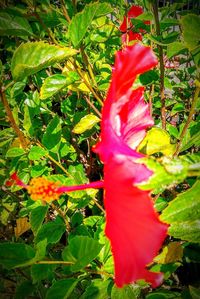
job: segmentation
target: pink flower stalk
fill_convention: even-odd
[[[119,30],[123,33],[122,36],[122,42],[125,43],[128,41],[129,42],[134,40],[138,40],[142,41],[142,34],[140,34],[145,32],[146,31],[141,28],[139,29],[140,33],[138,32],[134,32],[134,27],[132,24],[131,19],[135,18],[143,13],[143,10],[141,6],[133,5],[129,10],[126,17],[125,15],[122,23],[119,28]],[[150,25],[150,21],[144,21],[144,24]]]
[[[59,199],[59,198],[61,194],[79,190],[83,190],[91,188],[101,188],[105,187],[103,181],[99,181],[81,185],[75,186],[62,186],[57,182],[50,181],[48,180],[44,177],[40,177],[34,178],[30,181],[29,185],[24,184],[17,175],[18,174],[14,173],[11,176],[10,180],[6,182],[6,186],[11,186],[13,183],[26,189],[30,195],[33,200],[40,200],[44,202],[51,202],[51,201]]]
[[[162,281],[162,274],[150,272],[147,268],[157,254],[166,236],[167,226],[159,220],[158,215],[154,210],[153,203],[150,197],[149,192],[140,190],[137,186],[137,184],[149,178],[152,173],[145,165],[136,162],[144,155],[137,152],[136,148],[145,136],[147,128],[154,124],[149,112],[149,106],[145,104],[143,96],[144,88],[142,87],[133,90],[132,85],[138,75],[144,73],[152,68],[157,64],[157,60],[150,48],[139,44],[135,44],[117,53],[110,86],[107,97],[104,104],[102,116],[100,141],[96,146],[95,150],[99,155],[104,164],[104,181],[105,195],[104,200],[106,212],[106,227],[105,232],[110,241],[115,265],[115,282],[118,287],[122,286],[140,279],[144,279],[152,284],[152,287],[157,287]]]
[[[138,160],[145,156],[137,152],[137,147],[146,135],[146,129],[153,125],[153,120],[150,115],[149,110],[149,106],[144,101],[143,95],[144,91],[143,87],[132,89],[132,85],[138,75],[143,73],[156,66],[157,60],[150,48],[139,44],[135,44],[117,53],[112,75],[111,82],[104,104],[102,116],[100,140],[94,149],[99,155],[104,165],[104,182],[101,181],[79,186],[61,186],[57,183],[51,182],[44,178],[33,178],[28,186],[22,183],[15,173],[10,177],[18,185],[26,188],[33,199],[36,200],[40,199],[47,202],[58,199],[62,193],[89,188],[105,188],[104,202],[106,211],[106,225],[105,232],[110,241],[114,259],[115,275],[115,282],[118,287],[122,287],[126,284],[132,283],[140,279],[144,279],[152,285],[152,287],[156,287],[161,284],[163,276],[161,273],[154,273],[148,270],[147,268],[159,251],[166,236],[167,229],[167,225],[160,221],[157,213],[155,212],[149,191],[143,191],[138,188],[137,184],[149,178],[153,174],[150,170]]]

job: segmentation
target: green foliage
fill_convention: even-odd
[[[70,23],[69,28],[69,35],[72,42],[74,46],[75,47],[79,46],[84,37],[88,30],[88,28],[91,24],[93,20],[107,14],[112,12],[113,10],[109,4],[107,3],[100,3],[96,2],[85,6],[85,8],[79,13],[74,16]]]
[[[55,282],[48,291],[46,295],[45,299],[54,299],[58,298],[60,299],[64,299],[71,298],[69,297],[71,293],[75,287],[78,282],[78,280],[76,279],[70,278],[72,279],[63,279]]]
[[[43,100],[51,97],[60,91],[65,87],[73,83],[80,78],[79,77],[75,72],[68,72],[67,76],[60,74],[56,74],[46,78],[44,81],[40,91],[40,98]]]
[[[86,130],[93,129],[91,128],[101,120],[96,116],[92,114],[89,114],[87,115],[82,118],[81,119],[75,126],[73,129],[73,132],[77,134],[79,134],[84,133]]]
[[[83,268],[89,264],[98,254],[100,251],[102,247],[97,241],[93,239],[86,236],[76,236],[69,241],[69,245],[65,248],[62,254],[62,256],[65,261],[72,262],[71,270],[73,271],[77,271]]]
[[[3,36],[29,36],[33,35],[33,32],[31,27],[28,21],[23,17],[1,11],[0,14],[0,35]]]
[[[45,147],[50,151],[54,152],[58,152],[59,147],[61,140],[61,125],[59,117],[56,114],[55,116],[50,122],[47,127],[42,139],[42,142]]]
[[[170,224],[169,233],[173,236],[180,239],[193,242],[200,242],[200,235],[199,228],[200,220],[199,222],[200,216],[199,194],[200,188],[200,182],[196,181],[194,185],[188,190],[178,195],[174,200],[170,202],[168,207],[163,211],[161,218],[164,221]]]
[[[30,42],[20,45],[16,50],[12,58],[11,65],[11,69],[14,80],[21,81],[28,76],[36,73],[41,70],[58,62],[65,60],[69,57],[76,54],[76,50],[69,48],[58,46],[47,44],[42,41],[40,42]]]
[[[0,16],[1,55],[0,66],[0,118],[0,175],[1,191],[0,218],[1,239],[0,250],[1,278],[0,297],[20,299],[27,298],[114,299],[145,298],[149,299],[168,298],[199,299],[200,225],[199,179],[200,171],[200,156],[198,151],[200,143],[199,113],[200,103],[199,97],[200,25],[197,2],[193,1],[194,9],[188,10],[187,1],[174,1],[170,5],[165,1],[159,1],[158,13],[160,30],[156,29],[155,14],[152,6],[156,1],[144,0],[135,0],[134,4],[142,6],[145,12],[132,20],[129,29],[142,34],[142,44],[152,47],[159,63],[157,67],[139,76],[133,88],[143,85],[145,101],[150,103],[151,113],[155,126],[147,131],[146,136],[136,149],[146,156],[136,161],[144,164],[153,173],[149,179],[138,184],[138,188],[151,192],[155,208],[160,215],[160,219],[169,225],[168,231],[169,235],[154,262],[148,266],[154,271],[163,272],[164,276],[163,285],[153,290],[146,282],[141,281],[119,288],[114,285],[114,264],[109,242],[104,233],[106,219],[103,204],[104,192],[93,189],[80,190],[62,194],[58,200],[46,203],[40,200],[33,201],[26,189],[19,186],[11,186],[10,175],[16,172],[23,182],[29,186],[31,179],[43,176],[60,185],[75,186],[103,179],[103,165],[92,149],[99,139],[102,106],[109,87],[115,53],[123,48],[119,27],[131,4],[126,1],[54,1],[50,0],[42,1],[12,1],[2,1]],[[162,91],[162,84],[164,84],[164,102]],[[143,23],[150,20],[151,26]],[[162,70],[162,55],[164,59]],[[135,42],[130,40],[129,45]],[[39,189],[42,195],[43,189]]]

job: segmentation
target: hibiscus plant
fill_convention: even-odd
[[[200,77],[200,22],[198,1],[177,1],[169,2],[153,0],[120,1],[40,0],[2,1],[0,14],[1,56],[0,64],[1,128],[1,173],[1,228],[0,259],[2,298],[67,298],[76,299],[183,298],[200,298],[200,206],[199,191],[200,158],[198,150],[200,143],[199,111]]]

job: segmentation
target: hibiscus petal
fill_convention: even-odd
[[[143,10],[141,6],[134,5],[132,6],[131,7],[128,12],[128,17],[131,18],[135,18],[143,13]]]
[[[109,156],[118,151],[131,154],[129,149],[126,148],[130,145],[136,147],[144,137],[146,128],[153,124],[153,122],[149,114],[149,110],[148,106],[143,99],[143,89],[139,89],[136,91],[132,91],[131,87],[138,75],[143,73],[154,67],[157,63],[157,60],[150,48],[139,44],[134,44],[132,47],[126,47],[124,51],[119,51],[116,56],[116,59],[113,71],[111,84],[104,105],[102,115],[101,130],[100,141],[93,150],[98,153],[99,153],[101,160],[105,163]]]
[[[153,273],[147,270],[146,266],[151,262],[158,252],[166,235],[167,226],[159,221],[158,216],[155,212],[151,200],[147,191],[143,191],[133,186],[134,178],[138,178],[138,173],[141,181],[149,176],[149,172],[142,164],[137,164],[123,156],[114,156],[105,167],[104,171],[105,187],[106,228],[105,232],[111,242],[111,246],[114,259],[115,269],[115,281],[117,286],[121,287],[125,284],[133,282],[139,279],[144,279],[151,283],[154,288],[162,282],[162,273]]]

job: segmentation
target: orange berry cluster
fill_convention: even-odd
[[[28,192],[33,200],[41,200],[45,202],[51,202],[52,200],[56,200],[59,198],[60,194],[57,190],[59,186],[59,182],[55,182],[49,181],[47,179],[43,177],[39,177],[37,178],[33,178],[30,182],[29,186],[27,188]]]

